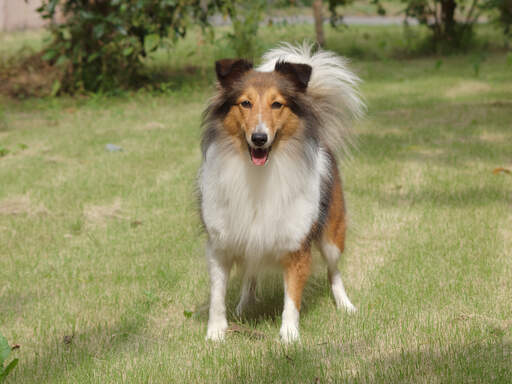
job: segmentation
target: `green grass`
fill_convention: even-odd
[[[0,99],[0,147],[6,150],[0,161],[0,332],[21,348],[13,353],[20,362],[9,378],[9,383],[274,382],[509,382],[512,374],[512,313],[510,302],[512,291],[512,175],[493,172],[496,167],[512,168],[512,66],[503,53],[488,53],[476,76],[473,54],[397,61],[388,55],[378,62],[379,47],[351,64],[365,81],[361,90],[368,103],[368,117],[358,124],[359,147],[342,168],[350,219],[350,229],[341,270],[349,296],[360,311],[351,316],[335,310],[321,263],[308,283],[301,318],[302,343],[286,347],[278,341],[282,301],[280,277],[266,277],[256,306],[242,322],[233,317],[241,278],[235,273],[228,292],[229,321],[238,324],[243,331],[230,334],[224,344],[205,343],[208,278],[203,256],[204,246],[194,197],[195,179],[201,156],[199,149],[201,111],[212,91],[212,60],[228,52],[227,48],[204,45],[201,53],[193,53],[198,40],[191,36],[172,55],[158,54],[152,65],[168,72],[164,92],[138,91],[114,97],[101,96],[20,101]],[[284,38],[295,41],[311,34],[307,26],[288,30],[263,30],[265,46]],[[346,54],[343,31],[329,33],[329,45]],[[107,142],[122,146],[123,152],[106,152]],[[372,37],[393,29],[366,29]]]
[[[47,33],[39,30],[25,30],[27,31],[5,32],[0,32],[0,57],[3,58],[14,51],[23,50],[37,50],[42,47],[44,42],[47,37]]]

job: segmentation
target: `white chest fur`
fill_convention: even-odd
[[[248,155],[244,156],[230,146],[214,143],[209,148],[199,174],[202,216],[211,241],[214,246],[231,252],[247,260],[270,256],[279,257],[285,252],[297,250],[310,231],[319,214],[319,206],[321,191],[321,179],[326,173],[326,154],[321,150],[317,150],[313,156],[306,156],[304,151],[283,148],[270,154],[269,161],[264,167],[256,166],[251,163]]]

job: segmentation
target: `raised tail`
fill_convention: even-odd
[[[347,60],[329,51],[319,50],[312,53],[313,45],[306,42],[296,47],[285,42],[276,48],[269,51],[263,56],[263,62],[256,70],[268,72],[273,71],[277,61],[307,64],[312,67],[312,74],[308,85],[307,92],[314,100],[314,107],[317,112],[322,123],[320,130],[321,138],[327,147],[334,151],[342,150],[347,154],[353,143],[353,121],[362,116],[365,109],[365,105],[360,96],[358,89],[360,78],[347,68]]]

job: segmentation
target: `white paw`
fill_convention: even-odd
[[[287,325],[283,324],[281,327],[280,332],[281,340],[285,343],[291,343],[299,341],[300,339],[299,331],[297,327],[293,325]]]
[[[227,322],[222,322],[210,323],[209,322],[207,331],[206,340],[219,341],[220,341],[224,340],[225,334],[228,327]]]
[[[357,312],[357,308],[351,303],[349,303],[351,302],[347,303],[344,307],[345,310],[349,313],[353,313]]]
[[[353,313],[357,312],[357,308],[347,299],[348,300],[337,300],[336,303],[338,309],[342,309],[349,313]]]

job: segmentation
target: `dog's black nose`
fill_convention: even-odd
[[[263,146],[266,142],[267,142],[268,138],[266,133],[253,133],[251,137],[251,142],[252,140],[253,144],[259,147]]]

